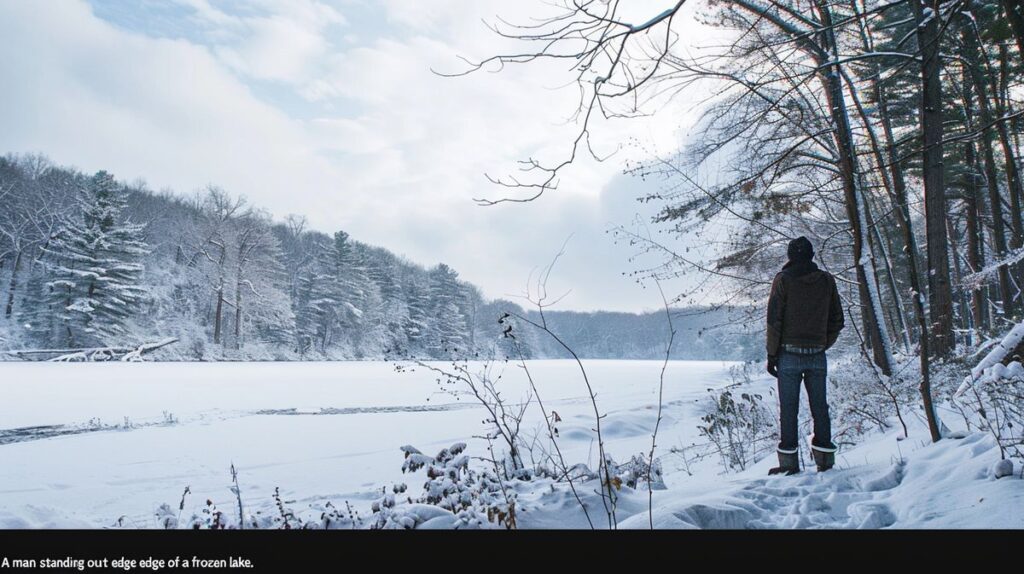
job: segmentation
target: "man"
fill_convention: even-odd
[[[789,260],[773,280],[767,308],[767,371],[778,379],[781,437],[777,450],[780,466],[770,469],[769,474],[793,474],[799,471],[798,440],[798,416],[801,381],[806,388],[814,426],[812,452],[819,472],[833,467],[836,447],[831,440],[831,425],[826,397],[827,351],[834,343],[844,325],[843,311],[834,276],[820,269],[812,260],[814,253],[812,243],[802,236],[789,242],[787,253]]]

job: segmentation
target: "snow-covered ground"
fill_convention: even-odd
[[[485,411],[469,399],[442,393],[431,371],[397,372],[391,362],[346,363],[82,364],[4,363],[0,373],[0,528],[156,526],[156,509],[165,502],[176,510],[186,487],[190,488],[183,517],[201,509],[209,498],[224,510],[236,506],[229,469],[234,464],[244,503],[251,508],[273,506],[275,486],[295,510],[329,501],[339,507],[348,502],[365,517],[382,488],[404,480],[414,491],[421,478],[401,474],[401,445],[410,444],[430,455],[458,441],[469,442],[469,455],[486,454],[482,433]],[[926,431],[912,419],[911,438],[897,442],[895,434],[877,435],[838,457],[836,470],[820,475],[811,470],[792,477],[766,477],[774,456],[739,474],[721,476],[715,464],[707,464],[691,475],[668,449],[698,440],[699,405],[708,390],[731,383],[728,363],[679,361],[668,365],[659,449],[668,489],[654,492],[654,524],[664,527],[1024,527],[1024,481],[1014,477],[996,480],[991,473],[999,454],[989,436],[977,434],[928,446]],[[586,361],[604,419],[602,423],[609,453],[620,462],[650,448],[650,431],[655,419],[659,361]],[[560,445],[566,460],[596,466],[592,408],[576,364],[569,361],[532,361],[529,365],[546,407],[560,414]],[[587,527],[587,523],[570,493],[538,484],[538,488],[520,486],[520,527]],[[619,506],[620,527],[648,527],[647,492],[624,490]],[[520,367],[507,363],[500,384],[508,401],[524,397],[528,384]],[[540,431],[540,411],[532,405],[524,429],[527,436]],[[770,388],[774,379],[756,378],[752,386]]]

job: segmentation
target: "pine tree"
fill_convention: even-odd
[[[430,337],[431,325],[431,302],[429,292],[429,282],[427,278],[415,273],[409,273],[406,278],[404,292],[406,293],[407,313],[403,328],[408,343],[407,356],[418,356],[426,352]]]
[[[334,236],[335,266],[335,279],[340,289],[339,297],[341,304],[340,315],[343,327],[355,353],[362,356],[364,350],[376,351],[373,347],[381,345],[381,325],[379,321],[381,302],[379,290],[368,274],[363,247],[350,239],[349,235],[343,231],[337,231]]]
[[[381,298],[379,318],[382,331],[382,343],[384,356],[403,356],[408,348],[409,342],[405,328],[409,318],[409,311],[404,290],[400,280],[401,269],[396,260],[392,257],[368,261],[368,275],[376,286]]]
[[[427,345],[427,349],[430,355],[437,358],[445,358],[467,352],[467,322],[462,310],[461,295],[463,291],[457,277],[457,272],[444,264],[440,264],[430,272],[429,298],[434,322]]]
[[[46,249],[49,256],[48,267],[51,279],[47,284],[62,330],[63,343],[69,346],[109,343],[126,335],[126,323],[148,292],[140,283],[143,267],[138,259],[149,252],[142,235],[144,227],[122,219],[125,202],[123,192],[111,174],[101,170],[93,176],[79,201],[81,212],[77,218],[67,220],[63,228]]]
[[[317,348],[321,353],[325,353],[333,341],[335,328],[338,321],[337,313],[342,304],[339,289],[333,273],[336,256],[332,245],[317,241],[310,246],[312,263],[299,272],[294,305],[296,318],[296,335],[299,352],[303,354]]]

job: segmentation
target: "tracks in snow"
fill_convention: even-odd
[[[705,529],[874,529],[892,527],[898,519],[887,500],[893,490],[901,484],[905,473],[905,462],[897,462],[880,476],[859,476],[852,470],[833,470],[826,473],[805,472],[794,476],[761,478],[750,481],[726,500],[718,503],[698,503],[671,510],[674,518],[685,525]]]

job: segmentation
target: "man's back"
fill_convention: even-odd
[[[817,348],[826,349],[832,346],[844,324],[843,312],[834,276],[825,271],[821,270],[811,261],[790,261],[775,277],[769,297],[767,319],[767,350],[769,356],[775,356],[782,345],[803,348]]]

